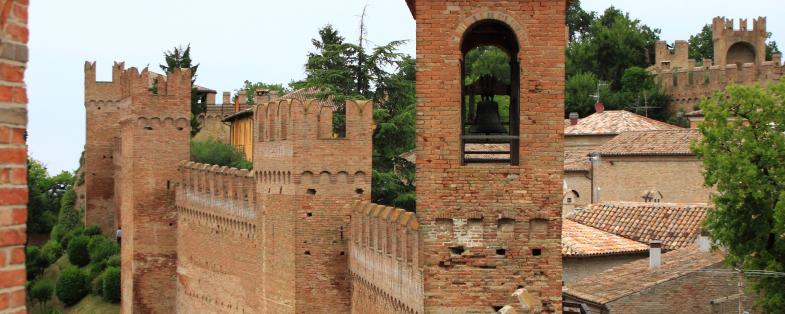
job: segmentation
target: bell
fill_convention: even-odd
[[[504,134],[508,132],[506,128],[503,125],[499,113],[498,103],[497,103],[489,98],[485,98],[478,104],[474,122],[470,130],[470,134]]]

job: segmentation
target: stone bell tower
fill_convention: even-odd
[[[417,24],[417,216],[421,226],[424,267],[425,312],[430,313],[488,313],[500,309],[516,289],[524,288],[536,298],[545,313],[561,312],[562,267],[560,242],[563,145],[563,126],[566,29],[565,24],[566,0],[495,1],[489,0],[406,0]],[[499,47],[508,57],[509,76],[469,78],[466,57],[475,47]]]

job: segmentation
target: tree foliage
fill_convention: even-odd
[[[121,270],[117,267],[108,267],[104,273],[102,277],[102,296],[105,301],[113,303],[119,303],[121,295]]]
[[[713,31],[711,25],[704,25],[700,32],[694,35],[690,36],[688,41],[689,47],[689,58],[697,61],[701,61],[704,59],[713,59],[714,55],[714,50]]]
[[[50,176],[46,168],[43,164],[36,160],[28,158],[27,164],[28,190],[28,230],[35,233],[48,233],[56,222],[59,210],[61,201],[73,183],[73,175],[69,172],[64,171],[55,176]]]
[[[35,301],[42,305],[51,300],[52,295],[54,290],[54,285],[51,281],[44,279],[37,281],[33,283],[30,289],[30,298]]]
[[[77,303],[88,294],[90,290],[90,286],[87,275],[81,270],[75,267],[71,266],[62,271],[56,282],[55,292],[59,300],[67,306],[73,305]]]
[[[262,90],[266,89],[279,95],[283,95],[289,92],[289,89],[282,84],[271,84],[262,82],[258,82],[254,83],[245,79],[242,89],[246,91],[247,99],[245,100],[240,100],[241,102],[246,101],[251,104],[255,104],[255,94],[256,90]]]
[[[88,246],[89,242],[89,238],[86,236],[79,235],[70,240],[67,246],[67,255],[70,262],[74,265],[81,267],[85,266],[90,263],[90,258]]]
[[[166,73],[171,73],[174,69],[187,68],[191,70],[192,77],[191,82],[192,87],[191,92],[191,136],[197,135],[200,129],[200,124],[198,120],[199,115],[206,111],[206,93],[201,92],[194,86],[197,76],[197,72],[199,64],[193,65],[191,57],[191,49],[190,44],[185,47],[174,47],[172,50],[164,52],[164,60],[165,64],[160,64],[160,68]]]
[[[198,141],[192,140],[190,144],[190,160],[195,162],[221,166],[234,167],[240,169],[252,169],[252,164],[245,159],[245,155],[240,151],[234,147],[230,145],[214,139],[209,139],[204,141]]]
[[[703,160],[706,185],[716,187],[717,193],[712,199],[715,208],[707,216],[706,226],[712,237],[726,248],[728,262],[742,269],[785,272],[785,179],[785,81],[765,87],[731,86],[723,93],[718,93],[700,104],[706,120],[699,126],[703,139],[693,145],[693,150]],[[785,307],[785,282],[780,278],[752,278],[754,288],[760,295],[759,304],[770,313],[778,312]]]

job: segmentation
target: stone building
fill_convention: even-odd
[[[698,109],[697,106],[701,98],[722,90],[729,84],[756,84],[779,81],[784,72],[780,54],[773,55],[772,60],[766,61],[766,40],[768,35],[765,16],[752,20],[752,29],[748,28],[748,19],[739,19],[738,29],[734,25],[734,20],[716,16],[712,23],[714,50],[714,60],[706,59],[699,65],[695,60],[689,59],[689,44],[685,41],[677,41],[672,52],[664,41],[655,43],[655,64],[649,68],[666,92],[671,95],[672,101],[668,108],[670,112],[691,112]]]
[[[0,70],[0,138],[0,313],[26,313],[25,264],[26,228],[28,192],[26,167],[27,163],[26,133],[27,123],[27,95],[24,75],[28,60],[28,14],[29,0],[6,0],[0,9]]]
[[[598,151],[599,160],[595,169],[595,186],[599,188],[597,201],[661,202],[672,203],[708,203],[713,189],[704,186],[703,167],[702,161],[689,149],[692,142],[700,140],[700,135],[696,130],[684,129],[663,131],[626,132],[605,143]]]
[[[643,314],[676,313],[737,313],[737,307],[722,306],[721,301],[739,296],[738,275],[723,266],[724,253],[716,251],[712,252],[707,246],[701,247],[694,245],[662,254],[654,252],[652,259],[645,259],[615,267],[596,275],[566,285],[564,289],[565,302],[583,304],[589,309],[588,313],[639,313]],[[751,303],[746,300],[744,309],[749,310]]]

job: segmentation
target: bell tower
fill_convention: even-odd
[[[544,313],[561,313],[562,264],[561,259],[561,206],[563,161],[564,93],[566,29],[565,20],[567,0],[406,0],[417,24],[417,216],[420,223],[424,266],[424,304],[426,313],[491,313],[505,305],[514,291],[523,287],[536,300],[534,306]]]

